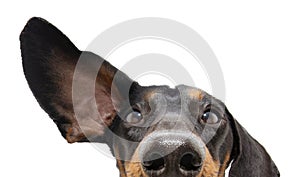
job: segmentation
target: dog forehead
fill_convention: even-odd
[[[144,92],[144,96],[143,98],[147,101],[155,101],[159,102],[162,100],[166,101],[169,103],[179,103],[183,101],[198,100],[200,101],[206,94],[205,92],[200,89],[197,88],[184,85],[179,85],[174,88],[172,88],[165,86],[158,86],[153,89],[147,90]]]
[[[203,91],[197,88],[192,87],[184,85],[180,85],[173,88],[171,88],[167,86],[157,86],[149,88],[147,88],[143,91],[142,98],[140,99],[136,102],[134,103],[140,103],[138,102],[147,103],[142,105],[148,105],[150,109],[148,110],[156,110],[156,111],[160,110],[165,113],[176,113],[178,114],[187,113],[191,111],[194,112],[198,111],[196,110],[191,110],[191,106],[194,107],[201,104],[204,99],[203,99],[207,94]]]

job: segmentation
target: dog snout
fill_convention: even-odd
[[[142,144],[140,153],[141,155],[141,162],[145,172],[150,176],[194,176],[200,172],[203,162],[205,158],[205,149],[201,141],[194,140],[194,136],[190,133],[176,132],[160,132],[152,135]]]

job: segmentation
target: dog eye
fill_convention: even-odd
[[[206,111],[205,111],[201,118],[201,119],[204,123],[211,124],[215,124],[219,122],[220,120],[219,116],[215,113],[210,110]]]
[[[139,122],[143,119],[142,115],[139,111],[135,110],[133,110],[133,111],[129,113],[126,117],[126,122],[134,124]]]

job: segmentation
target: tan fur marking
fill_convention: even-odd
[[[151,100],[151,97],[152,99],[155,94],[155,92],[154,91],[150,91],[148,92],[144,95],[144,99],[148,101]]]
[[[122,161],[120,159],[119,150],[117,146],[114,146],[114,150],[115,156],[117,160],[117,166],[119,170],[120,174],[120,177],[126,177],[126,174],[124,166],[122,163]]]
[[[138,153],[139,147],[138,147],[133,155],[133,156],[131,160],[132,161],[125,162],[125,172],[127,177],[148,177],[148,175],[146,175],[142,167],[140,162],[139,161]]]
[[[193,98],[201,100],[203,96],[200,90],[192,89],[188,91],[189,96]]]
[[[218,177],[224,177],[226,168],[228,163],[230,159],[230,152],[227,152],[225,156],[224,160],[220,168]]]
[[[213,159],[210,153],[206,147],[205,149],[206,153],[203,165],[201,170],[199,174],[199,175],[196,176],[198,177],[218,177],[218,175],[220,164],[219,162]]]
[[[139,177],[144,176],[142,170],[141,166],[139,162],[125,162],[125,172],[128,177]]]
[[[124,166],[122,164],[121,160],[117,160],[117,164],[120,174],[121,177],[126,177]]]

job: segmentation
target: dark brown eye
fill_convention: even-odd
[[[206,111],[205,111],[201,118],[201,119],[204,123],[211,124],[215,124],[219,122],[220,120],[219,116],[215,113],[210,110]]]
[[[126,117],[126,122],[133,124],[135,124],[139,122],[143,119],[142,115],[139,111],[135,110],[133,110],[133,111],[129,113]]]

